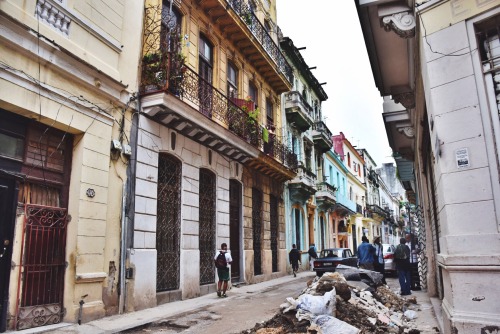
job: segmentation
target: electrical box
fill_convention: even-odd
[[[132,150],[131,146],[127,144],[123,144],[122,147],[122,153],[127,156],[131,156],[132,152]]]
[[[121,143],[118,140],[114,139],[116,140],[112,140],[111,145],[111,150],[116,151],[122,151],[122,147]]]

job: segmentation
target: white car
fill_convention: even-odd
[[[396,272],[396,266],[394,260],[394,254],[395,246],[390,244],[382,244],[383,248],[384,265],[386,274],[395,274]]]

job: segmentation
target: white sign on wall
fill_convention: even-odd
[[[460,148],[455,151],[456,161],[457,168],[460,169],[466,168],[470,167],[470,161],[469,157],[468,150],[467,148]]]

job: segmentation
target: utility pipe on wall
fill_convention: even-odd
[[[124,313],[125,289],[125,268],[127,244],[126,239],[127,241],[126,206],[127,200],[127,196],[128,178],[123,184],[122,197],[121,220],[121,240],[119,272],[119,312],[120,314]]]

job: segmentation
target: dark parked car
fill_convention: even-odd
[[[334,272],[337,265],[341,264],[354,267],[357,267],[358,258],[354,256],[349,248],[331,248],[329,249],[325,249],[320,252],[319,258],[314,261],[314,271],[316,272],[317,276],[321,277],[325,272]]]

